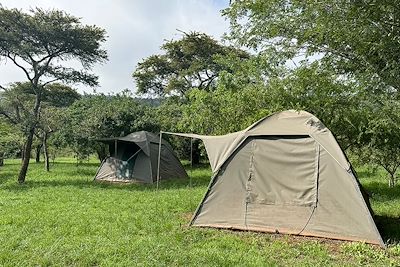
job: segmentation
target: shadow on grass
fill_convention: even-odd
[[[83,176],[91,178],[89,180],[93,179],[96,173],[97,169],[96,170],[88,168],[81,168],[78,166],[79,167],[66,169],[62,171],[62,174],[68,177],[78,176],[81,177]],[[51,169],[50,171],[52,171]]]
[[[14,183],[10,183],[2,187],[4,189],[17,192],[24,191],[28,191],[32,189],[38,188],[49,187],[65,187],[72,186],[80,189],[91,188],[114,189],[119,189],[131,191],[157,191],[156,184],[124,183],[101,182],[97,181],[93,181],[93,178],[85,180],[86,179],[70,179],[66,180],[62,179],[58,180],[43,180],[39,181],[31,180],[26,181],[25,183],[21,185],[16,182]],[[160,182],[159,191],[166,190],[183,188],[187,188],[191,187],[194,188],[207,186],[210,180],[209,176],[204,175],[202,176],[197,176],[192,178],[191,185],[189,179],[173,179]]]
[[[79,167],[92,166],[100,166],[100,162],[79,162],[81,163],[70,161],[72,162],[66,161],[58,161],[56,162],[50,161],[50,167],[61,166],[63,165],[68,166],[75,166]],[[15,165],[21,166],[21,161],[19,160],[15,160],[11,161],[6,161],[5,166],[17,166]],[[30,161],[30,165],[44,165],[44,161],[36,162],[32,160]]]
[[[13,171],[7,170],[5,171],[0,168],[0,185],[5,183],[11,180],[11,179],[15,179],[16,181],[16,177],[17,177],[15,172]]]
[[[370,193],[370,197],[379,201],[383,201],[394,200],[400,199],[400,186],[398,185],[392,188],[389,188],[388,185],[381,182],[371,182],[363,186]]]
[[[50,165],[51,166],[55,167],[64,165],[66,166],[70,166],[70,167],[74,166],[79,167],[98,167],[100,166],[100,162],[84,162],[80,163],[74,162],[51,162]]]
[[[400,241],[400,218],[397,218],[385,216],[375,216],[375,221],[377,225],[379,231],[385,243],[388,244],[399,243]]]

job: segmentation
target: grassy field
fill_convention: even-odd
[[[94,161],[77,166],[72,159],[62,159],[53,164],[50,173],[44,172],[42,164],[31,163],[26,185],[17,185],[16,180],[20,162],[16,160],[7,160],[4,167],[0,167],[0,266],[277,266],[400,266],[400,186],[389,189],[383,172],[365,168],[357,168],[362,183],[372,194],[372,205],[377,217],[377,223],[381,233],[388,246],[386,250],[365,244],[281,235],[187,227],[190,218],[201,199],[208,185],[210,174],[208,167],[198,168],[188,173],[194,178],[190,188],[187,181],[176,181],[162,182],[158,192],[154,185],[114,184],[103,184],[91,182],[99,163]]]

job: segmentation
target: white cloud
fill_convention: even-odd
[[[118,92],[126,88],[134,91],[135,87],[131,75],[136,65],[141,59],[158,52],[164,40],[177,39],[182,35],[176,29],[188,32],[193,31],[204,32],[218,39],[222,34],[228,30],[228,23],[220,14],[220,10],[228,5],[229,0],[136,0],[132,1],[126,0],[113,1],[99,0],[78,1],[74,0],[18,0],[2,0],[1,4],[7,8],[20,8],[26,11],[30,8],[38,7],[48,9],[52,8],[61,9],[77,17],[81,17],[84,24],[94,24],[105,29],[109,37],[103,47],[109,52],[109,61],[103,65],[95,66],[93,70],[99,77],[100,86],[96,91],[101,92]],[[3,61],[0,65],[0,83],[4,85],[11,82],[25,80],[23,73],[9,62],[5,65]],[[92,92],[92,88],[78,87],[80,91]]]

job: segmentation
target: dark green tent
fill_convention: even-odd
[[[101,164],[95,176],[94,180],[119,181],[138,181],[148,183],[156,182],[157,178],[157,174],[159,147],[159,136],[146,131],[139,131],[123,137],[109,138],[99,139],[98,141],[105,143],[109,145],[110,157],[106,158]],[[169,143],[162,139],[161,145],[160,162],[160,180],[175,178],[188,178],[187,174]]]

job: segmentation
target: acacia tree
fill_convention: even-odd
[[[45,160],[45,169],[49,171],[47,144],[48,137],[60,127],[60,114],[61,110],[70,105],[76,100],[80,98],[80,96],[75,90],[68,86],[57,83],[47,84],[46,88],[43,92],[40,110],[40,114],[34,134],[38,145],[36,158],[37,162],[42,148]],[[29,82],[19,83],[18,82],[13,84],[8,88],[4,88],[4,92],[0,92],[0,113],[19,131],[28,134],[32,120],[32,115],[31,111],[35,102],[35,94]]]
[[[187,102],[189,92],[193,89],[210,92],[215,90],[217,82],[222,72],[233,72],[231,65],[227,64],[220,59],[229,56],[232,60],[239,61],[248,59],[250,55],[244,51],[230,46],[223,45],[211,37],[203,33],[195,32],[183,33],[183,37],[178,40],[171,40],[167,41],[162,45],[161,49],[163,53],[150,56],[139,63],[132,76],[135,79],[139,94],[161,97],[169,97],[168,105],[182,105],[178,102]],[[198,163],[199,155],[198,143],[195,141],[193,149],[194,163]]]
[[[81,97],[75,90],[68,86],[57,83],[49,84],[46,88],[43,100],[43,104],[41,108],[41,114],[37,129],[36,134],[43,149],[45,171],[49,171],[49,163],[48,142],[49,136],[63,127],[61,119],[62,115],[66,110],[66,108],[73,104],[77,100]]]
[[[23,72],[30,84],[35,97],[34,103],[30,111],[31,119],[27,126],[26,140],[24,148],[24,157],[18,179],[19,183],[24,183],[28,167],[34,134],[39,122],[41,105],[47,85],[58,80],[67,83],[74,83],[78,82],[93,86],[97,84],[97,76],[87,72],[96,63],[103,63],[107,58],[107,52],[99,47],[105,40],[105,31],[97,26],[81,25],[80,19],[58,10],[45,10],[37,8],[25,13],[17,9],[7,9],[0,6],[0,60],[13,64]],[[68,60],[78,60],[82,65],[82,69],[71,68],[64,65]]]
[[[179,40],[170,40],[163,44],[161,48],[164,54],[158,55],[153,55],[140,62],[132,75],[136,82],[139,93],[160,96],[173,95],[184,96],[189,89],[193,88],[209,91],[213,90],[216,81],[220,72],[223,70],[229,71],[229,66],[218,63],[218,57],[231,55],[239,59],[247,58],[250,56],[245,52],[229,46],[222,45],[206,34],[195,32],[184,33],[184,37]]]

